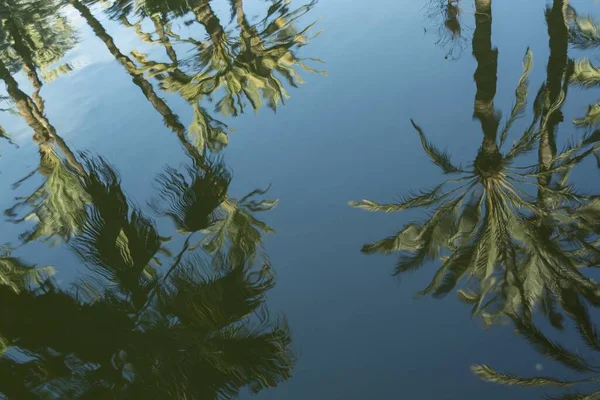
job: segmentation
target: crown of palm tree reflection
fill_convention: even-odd
[[[70,0],[70,4],[76,9],[115,58],[125,69],[132,78],[133,83],[138,86],[156,111],[160,113],[166,126],[175,132],[182,144],[186,149],[190,156],[197,159],[199,154],[204,153],[206,148],[212,151],[218,151],[228,143],[226,132],[232,129],[214,119],[197,103],[193,103],[194,118],[186,134],[184,126],[180,123],[179,118],[171,109],[163,99],[159,97],[152,85],[143,75],[143,70],[138,69],[133,60],[122,53],[116,45],[113,39],[98,20],[84,3],[78,0]],[[165,38],[165,46],[171,49],[170,53],[173,57],[177,57],[169,43]],[[157,29],[164,28],[160,19],[154,19]],[[139,26],[137,32],[146,37],[141,31]],[[132,53],[139,56],[140,52],[134,51]],[[127,20],[121,19],[127,24]]]
[[[175,131],[191,154],[192,145],[202,153],[206,147],[211,151],[218,151],[228,144],[227,133],[231,128],[209,115],[199,102],[205,97],[209,97],[221,87],[225,88],[226,95],[217,103],[217,109],[225,114],[236,115],[244,109],[244,97],[248,100],[256,112],[261,106],[263,97],[274,110],[287,94],[282,83],[274,73],[282,74],[293,87],[303,80],[296,71],[296,67],[315,72],[324,73],[311,68],[293,54],[298,48],[308,43],[306,33],[314,23],[299,32],[294,26],[295,22],[314,6],[314,2],[290,11],[287,0],[274,1],[263,20],[257,24],[251,26],[244,13],[242,1],[232,1],[232,18],[236,17],[241,34],[236,38],[230,37],[206,1],[159,2],[126,0],[113,2],[106,12],[127,26],[133,27],[143,41],[163,45],[171,63],[150,61],[145,54],[135,50],[131,53],[140,66],[136,66],[132,59],[122,54],[101,24],[82,0],[69,0],[115,57],[126,69],[154,107],[163,116],[166,125]],[[193,106],[193,119],[186,133],[177,117],[157,94],[144,76],[159,78],[161,88],[169,92],[177,92]],[[191,38],[183,38],[172,30],[169,17],[185,17],[189,12],[196,18],[190,23],[200,23],[208,33],[209,40],[201,41]],[[174,48],[175,44],[192,45],[196,53],[180,61]],[[148,16],[155,27],[156,38],[144,32],[141,23]],[[138,22],[129,22],[128,17],[141,18]]]
[[[0,286],[0,297],[14,306],[4,311],[2,321],[3,342],[20,352],[31,355],[30,361],[21,360],[7,351],[0,361],[0,369],[6,378],[0,385],[0,390],[11,398],[35,398],[46,395],[74,398],[99,397],[122,398],[154,397],[175,398],[232,398],[245,386],[256,392],[266,387],[273,386],[290,375],[293,357],[288,349],[290,341],[289,330],[283,321],[273,321],[261,307],[265,291],[273,285],[272,276],[249,274],[242,268],[233,268],[218,275],[209,277],[198,273],[200,260],[192,258],[166,282],[160,296],[138,316],[138,309],[129,301],[112,293],[96,294],[93,302],[81,300],[82,289],[78,294],[51,289],[35,295],[27,291],[15,293]],[[34,333],[40,330],[46,333],[41,336]],[[22,316],[25,309],[27,317],[25,321]],[[130,315],[137,315],[137,323]]]
[[[435,259],[443,249],[451,251],[433,280],[423,293],[445,294],[454,288],[459,279],[465,274],[476,279],[485,292],[498,285],[496,276],[498,264],[508,262],[517,256],[519,247],[526,246],[537,252],[551,249],[551,242],[541,248],[536,241],[543,239],[537,233],[539,228],[535,221],[542,216],[552,219],[560,219],[566,227],[570,221],[581,227],[578,235],[594,232],[596,228],[591,221],[579,221],[579,215],[594,210],[598,205],[595,197],[579,194],[564,181],[567,172],[600,146],[593,135],[569,146],[552,160],[552,166],[542,171],[539,165],[528,167],[514,167],[513,162],[516,157],[533,149],[545,128],[542,123],[541,132],[535,129],[542,110],[538,103],[533,123],[510,149],[504,153],[500,151],[505,132],[499,143],[489,141],[484,130],[484,141],[471,168],[465,169],[452,163],[448,154],[440,151],[428,140],[420,127],[413,123],[425,151],[430,158],[445,174],[462,175],[454,179],[450,179],[429,191],[405,198],[399,203],[381,204],[365,200],[350,204],[370,211],[394,212],[417,207],[435,208],[433,215],[423,224],[412,223],[393,236],[363,247],[366,253],[404,251],[396,268],[397,274],[418,268],[426,261]],[[539,191],[553,200],[555,209],[548,210],[536,203],[535,195],[521,186],[529,184],[537,186],[537,179],[555,174],[563,176],[554,186],[538,187]],[[517,102],[505,126],[510,126],[512,122],[524,109],[528,74],[531,66],[531,54],[529,50],[524,60],[525,70],[517,90]],[[477,310],[486,302],[480,294],[477,298]],[[586,253],[578,257],[577,266],[590,254]],[[577,213],[567,206],[575,203]],[[554,105],[547,113],[551,112],[558,106]]]
[[[83,189],[90,197],[90,206],[87,211],[89,217],[80,234],[76,236],[72,244],[77,254],[96,269],[97,274],[122,285],[118,290],[130,296],[136,305],[144,304],[149,286],[155,279],[160,262],[156,256],[160,253],[170,255],[169,251],[162,244],[170,239],[159,235],[153,223],[135,207],[131,211],[126,197],[121,188],[117,173],[104,159],[86,159],[88,173],[81,176]],[[141,277],[147,280],[140,285]]]
[[[161,200],[153,202],[153,206],[156,211],[171,218],[180,232],[185,233],[197,232],[208,228],[218,216],[218,208],[226,199],[231,176],[224,165],[219,161],[209,164],[207,170],[196,169],[189,166],[185,168],[187,176],[172,168],[168,168],[157,180],[162,193]],[[164,201],[168,201],[170,207],[164,210],[162,205]]]
[[[149,75],[158,77],[164,90],[178,93],[190,103],[198,103],[205,97],[211,97],[222,87],[226,94],[217,102],[216,109],[222,114],[235,116],[244,111],[246,100],[256,112],[261,107],[263,98],[274,111],[288,96],[283,84],[276,74],[283,76],[291,86],[295,87],[303,81],[295,69],[298,67],[311,72],[325,73],[307,66],[306,60],[321,61],[317,59],[302,59],[295,56],[295,52],[319,34],[307,36],[314,23],[298,31],[293,24],[313,8],[315,1],[291,11],[285,1],[274,1],[265,18],[252,26],[244,13],[242,0],[232,0],[232,10],[240,30],[239,36],[235,37],[225,30],[209,3],[202,1],[187,5],[184,10],[193,14],[195,19],[192,23],[200,23],[208,33],[209,40],[201,41],[191,38],[183,38],[157,23],[162,17],[153,17],[159,40],[169,47],[168,51],[172,64],[151,62],[142,53],[132,53]],[[194,55],[183,60],[174,60],[171,42],[193,45]],[[138,7],[142,15],[161,12],[165,14],[171,10]],[[122,18],[125,12],[117,13]]]
[[[149,382],[157,382],[164,395],[230,398],[244,385],[256,391],[288,378],[294,361],[289,349],[289,329],[278,320],[273,326],[263,309],[255,320],[264,292],[274,285],[268,262],[258,273],[250,271],[253,257],[247,252],[234,251],[226,260],[214,255],[213,264],[219,272],[217,279],[198,273],[207,266],[196,256],[184,256],[190,250],[186,244],[176,257],[167,273],[160,277],[156,270],[162,265],[159,256],[173,257],[163,245],[168,238],[160,237],[153,222],[142,214],[138,208],[130,206],[121,188],[117,172],[103,160],[83,155],[83,173],[77,176],[89,198],[88,216],[70,245],[94,273],[80,284],[74,292],[59,291],[51,282],[44,282],[43,304],[72,302],[71,308],[82,308],[75,316],[68,312],[59,321],[64,321],[64,329],[82,333],[77,324],[100,317],[92,310],[103,309],[111,323],[117,319],[125,323],[127,317],[134,315],[134,326],[126,325],[127,331],[98,331],[97,334],[122,335],[120,346],[92,360],[79,353],[83,349],[61,348],[51,341],[44,347],[30,348],[15,338],[29,333],[12,329],[11,321],[0,320],[4,346],[37,355],[35,363],[21,363],[10,357],[0,360],[13,376],[16,369],[26,375],[36,371],[42,372],[45,379],[33,380],[21,375],[20,389],[32,393],[47,390],[55,394],[109,393],[109,388],[116,384],[126,385],[111,393],[123,391],[123,396],[153,393]],[[181,323],[172,327],[172,333],[163,332],[162,339],[180,341],[186,337],[185,325],[192,341],[208,335],[206,347],[185,350],[189,355],[177,358],[169,353],[178,349],[164,349],[164,354],[148,354],[159,338],[152,335],[137,337],[149,329],[162,330],[175,317]],[[3,269],[1,292],[5,286],[20,294],[26,282],[39,283],[50,268],[26,269],[17,259],[6,256],[0,263]],[[34,312],[32,317],[39,328],[48,331],[46,324],[57,322],[40,316],[48,311],[30,291],[26,291],[20,298],[5,299],[22,303],[25,296],[26,309],[43,307],[39,316]],[[192,375],[200,371],[211,376],[210,384],[199,385],[189,382]],[[143,369],[145,365],[157,361],[167,368],[164,372]],[[177,374],[169,372],[164,357],[170,357],[179,368]],[[215,315],[223,315],[230,323],[217,327],[212,324]],[[102,343],[99,336],[89,338],[85,345],[96,347]],[[246,311],[232,315],[228,313],[240,310],[233,299],[246,303]],[[238,227],[235,245],[248,242],[242,237],[245,232]],[[0,387],[5,394],[22,393],[7,384]],[[80,382],[68,377],[80,369],[84,373]],[[89,371],[85,365],[90,362],[102,365],[98,371]],[[222,244],[210,239],[214,252],[220,253]],[[135,362],[126,357],[136,349],[140,351]],[[145,336],[147,348],[133,346]],[[89,380],[88,374],[104,376],[101,381]],[[57,352],[63,352],[60,365],[55,365]],[[206,291],[215,285],[214,299]],[[20,329],[30,329],[31,325],[21,325]],[[122,363],[115,367],[115,356]],[[185,312],[183,305],[193,308]]]

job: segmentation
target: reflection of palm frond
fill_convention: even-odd
[[[244,265],[226,267],[218,277],[209,277],[201,273],[202,260],[193,256],[171,278],[167,290],[161,295],[158,306],[161,314],[176,317],[179,322],[184,344],[195,350],[178,358],[177,365],[194,369],[205,364],[204,370],[211,374],[210,382],[215,382],[219,393],[228,398],[235,395],[241,386],[249,386],[255,393],[267,387],[277,386],[278,382],[289,377],[293,363],[293,355],[288,351],[290,340],[289,330],[285,324],[271,324],[265,310],[260,309],[265,293],[275,283],[267,265],[259,272],[249,273]],[[192,390],[208,390],[203,383],[183,377]],[[258,317],[259,325],[252,327],[252,320]],[[169,385],[179,381],[172,379]],[[212,332],[208,337],[203,332]]]
[[[255,190],[239,200],[229,199],[221,204],[220,216],[208,228],[203,231],[206,235],[200,242],[205,250],[214,254],[226,248],[228,262],[235,265],[245,260],[253,261],[258,248],[262,247],[262,233],[273,233],[274,231],[268,224],[255,218],[252,213],[267,211],[276,207],[278,200],[253,200],[255,196],[265,194],[268,190]]]
[[[179,231],[187,233],[200,231],[209,227],[217,216],[219,207],[226,200],[228,187],[231,179],[231,175],[220,161],[212,163],[207,163],[205,169],[186,167],[187,177],[173,169],[169,167],[158,179],[158,184],[161,189],[161,196],[168,204],[168,210],[163,210],[159,202],[154,202],[154,208],[161,214],[169,216],[175,223]]]
[[[600,47],[600,26],[596,20],[590,16],[586,17],[577,16],[573,9],[575,17],[574,23],[570,29],[570,42],[580,49],[587,49]],[[596,67],[586,58],[582,58],[574,62],[574,70],[571,79],[571,83],[584,87],[590,87],[600,85],[600,69]],[[600,102],[589,106],[586,116],[573,120],[577,126],[593,127],[600,123]]]
[[[526,340],[530,342],[535,349],[546,356],[574,370],[582,372],[596,372],[600,369],[596,366],[592,365],[580,355],[570,351],[561,345],[549,339],[529,320],[515,316],[511,316],[511,320],[515,323],[515,327],[518,333],[522,335]]]
[[[515,93],[515,103],[512,108],[511,113],[501,132],[500,145],[503,145],[514,122],[524,113],[527,103],[527,95],[529,83],[528,78],[533,65],[532,53],[528,48],[523,63],[523,73],[518,83]]]
[[[584,117],[577,119],[573,121],[576,125],[581,126],[587,126],[592,127],[597,126],[600,121],[600,103],[594,104],[588,107],[587,113]]]
[[[162,243],[167,239],[160,237],[152,221],[146,217],[136,208],[130,211],[130,206],[120,186],[118,175],[110,165],[102,159],[86,159],[88,172],[83,179],[84,190],[90,195],[92,205],[88,210],[89,218],[80,235],[75,238],[72,245],[77,254],[96,272],[108,281],[117,282],[121,291],[133,297],[136,304],[145,303],[145,296],[149,286],[156,280],[156,266],[160,264],[157,259],[157,253],[163,252]]]
[[[0,139],[2,139],[6,140],[11,144],[16,146],[16,145],[13,140],[11,135],[1,126],[0,127]]]
[[[4,254],[0,255],[0,286],[8,287],[16,293],[24,290],[28,290],[45,282],[50,276],[54,274],[54,268],[49,266],[40,267],[27,265],[18,258],[12,257],[9,252],[4,251]]]
[[[584,87],[588,87],[595,86],[600,84],[600,69],[595,67],[588,58],[582,58],[575,61],[573,69],[573,73],[570,79],[570,83],[576,84]]]
[[[69,63],[65,63],[53,68],[42,71],[42,77],[46,83],[50,83],[57,79],[61,76],[73,71],[77,67],[73,64]]]
[[[501,373],[486,365],[475,365],[471,367],[474,374],[485,381],[495,383],[507,385],[530,386],[546,386],[569,387],[575,385],[600,381],[600,377],[596,377],[592,378],[573,381],[562,380],[550,377],[538,377],[524,378],[508,374]]]
[[[35,227],[20,236],[26,242],[40,239],[57,241],[59,238],[67,241],[79,232],[86,219],[85,206],[90,200],[89,196],[81,185],[77,172],[66,164],[53,150],[43,153],[39,171],[47,177],[45,182],[30,196],[21,199],[12,207],[4,212],[12,221],[19,223],[33,219]],[[31,209],[25,217],[18,218],[16,212],[23,207]]]
[[[436,165],[442,169],[444,173],[450,173],[461,172],[461,167],[459,166],[457,167],[453,165],[447,152],[442,152],[437,149],[433,144],[428,141],[422,129],[411,119],[411,123],[416,131],[417,131],[421,140],[422,147],[433,162]]]
[[[40,394],[60,398],[98,397],[139,398],[234,398],[244,386],[255,392],[274,386],[291,376],[294,358],[290,349],[291,335],[285,321],[271,318],[263,305],[266,293],[275,283],[268,265],[253,273],[247,265],[224,265],[214,274],[198,255],[187,258],[160,288],[160,295],[151,303],[137,323],[135,300],[100,290],[91,302],[80,302],[80,290],[65,292],[54,289],[37,295],[30,291],[16,292],[0,289],[0,300],[12,306],[3,314],[3,336],[0,340],[0,351],[18,342],[19,350],[29,355],[36,362],[0,357],[0,373],[13,379],[0,381],[0,391],[4,394],[19,394],[18,398],[36,397]],[[28,384],[21,388],[10,385],[11,381]],[[78,286],[88,286],[87,279]],[[32,376],[24,380],[17,377]]]
[[[193,103],[194,113],[194,118],[188,129],[188,134],[192,142],[201,154],[207,148],[214,152],[218,152],[219,151],[228,144],[228,140],[227,131],[232,130],[228,126],[212,118],[205,110],[200,107],[198,103]]]
[[[570,31],[570,41],[578,48],[584,49],[600,47],[600,26],[594,18],[590,17],[576,17],[574,26]]]
[[[588,88],[594,86],[598,86],[600,83],[600,69],[596,67],[586,58],[582,58],[574,63],[574,70],[570,80],[572,84],[580,85],[580,86]],[[597,125],[600,121],[600,104],[594,104],[589,106],[586,116],[574,120],[574,123],[579,126],[588,126],[592,127]]]

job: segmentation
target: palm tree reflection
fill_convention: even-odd
[[[26,241],[40,239],[57,241],[58,239],[67,240],[78,231],[81,224],[86,218],[84,206],[88,201],[88,197],[79,184],[77,175],[83,171],[82,167],[75,155],[56,131],[36,102],[23,91],[3,62],[0,59],[0,79],[5,83],[9,97],[14,104],[20,115],[33,131],[33,138],[38,143],[40,156],[40,166],[37,170],[45,177],[45,181],[29,196],[18,198],[16,204],[5,212],[9,219],[16,223],[33,219],[37,221],[35,227],[21,236]],[[25,216],[19,217],[18,213],[23,207],[30,210]],[[32,173],[15,185],[17,186],[32,175]],[[60,153],[55,150],[60,149]]]
[[[556,150],[555,137],[573,68],[567,56],[568,9],[564,0],[556,0],[546,11],[550,40],[550,58],[548,64],[548,77],[534,101],[532,123],[510,149],[502,150],[514,121],[525,111],[532,56],[529,50],[524,59],[524,72],[517,85],[515,105],[503,128],[499,131],[500,115],[494,108],[497,54],[491,47],[491,14],[486,13],[476,17],[473,52],[478,64],[475,80],[477,88],[474,116],[481,121],[483,141],[475,159],[469,168],[454,164],[448,154],[437,149],[426,137],[423,130],[413,122],[426,154],[450,178],[432,190],[404,198],[399,203],[379,204],[367,199],[350,204],[371,211],[391,212],[423,207],[432,211],[425,222],[408,224],[397,234],[363,247],[363,252],[401,252],[395,273],[399,274],[420,268],[424,263],[440,259],[441,264],[430,284],[420,293],[441,296],[453,290],[464,277],[465,283],[457,292],[461,300],[473,306],[472,315],[480,315],[487,326],[506,320],[511,321],[519,333],[544,355],[578,372],[598,372],[598,367],[581,355],[551,340],[534,322],[534,313],[539,310],[556,329],[564,329],[564,314],[572,320],[585,343],[594,350],[600,350],[600,342],[587,307],[600,307],[600,285],[582,273],[583,268],[600,265],[599,195],[580,194],[569,181],[569,173],[600,147],[598,132],[589,133],[560,151]],[[472,368],[483,379],[509,384],[536,385],[550,384],[567,386],[582,382],[568,382],[542,377],[527,379],[497,372],[487,365],[479,365]],[[520,156],[538,148],[538,165],[517,166],[516,162]],[[598,392],[588,397],[560,397],[565,398],[596,398]],[[486,2],[476,2],[476,7],[486,6]]]
[[[5,37],[0,37],[0,41],[11,45],[0,47],[0,57],[15,71],[22,68],[34,88],[33,96],[39,109],[43,112],[44,104],[39,94],[43,84],[38,73],[39,69],[44,80],[51,81],[61,74],[71,70],[72,66],[68,64],[55,65],[77,42],[75,30],[67,20],[60,12],[63,2],[54,0],[32,0],[28,1],[18,0],[1,0],[0,5],[1,14],[3,19],[1,26]]]
[[[283,76],[291,86],[296,86],[303,81],[295,69],[300,68],[308,71],[323,73],[308,66],[305,61],[321,61],[316,59],[300,59],[294,53],[315,36],[306,36],[313,23],[301,30],[295,29],[295,22],[314,7],[315,1],[291,11],[287,3],[281,0],[274,2],[261,22],[251,25],[244,12],[241,0],[232,1],[232,9],[240,30],[239,37],[235,37],[224,28],[208,2],[199,2],[183,6],[159,10],[153,2],[150,7],[146,2],[137,8],[140,15],[153,15],[158,41],[163,42],[172,64],[151,62],[143,54],[135,53],[136,59],[149,74],[158,78],[164,90],[178,93],[191,104],[199,104],[203,98],[214,96],[222,88],[226,94],[217,102],[216,110],[225,115],[237,115],[244,110],[247,101],[256,112],[262,105],[263,98],[274,111],[288,96],[283,84],[277,75]],[[209,41],[200,41],[193,38],[183,38],[163,26],[161,17],[170,12],[179,17],[188,11],[194,15],[194,22],[199,24],[208,32]],[[177,59],[171,42],[189,45],[193,47],[193,55],[183,60]],[[112,14],[123,18],[132,7],[122,5],[121,9],[114,5]]]
[[[380,204],[367,200],[350,203],[355,206],[372,211],[392,212],[417,207],[435,208],[431,218],[421,224],[411,223],[396,235],[366,246],[362,250],[368,253],[400,251],[404,252],[396,268],[396,274],[419,268],[425,261],[434,259],[445,252],[450,251],[434,279],[424,292],[442,295],[452,290],[460,278],[466,275],[477,281],[476,286],[485,289],[475,297],[477,308],[487,303],[484,295],[499,284],[498,273],[504,275],[506,266],[517,259],[520,251],[527,249],[535,253],[553,248],[552,242],[541,248],[535,243],[542,238],[535,233],[540,229],[535,222],[539,216],[560,220],[567,228],[568,222],[579,223],[575,214],[569,214],[567,206],[594,207],[591,197],[578,194],[573,188],[563,183],[553,187],[537,187],[540,192],[552,197],[559,206],[552,214],[536,203],[536,197],[527,186],[537,185],[538,178],[556,174],[564,174],[599,146],[592,138],[588,137],[574,144],[554,158],[551,168],[541,171],[539,166],[525,167],[514,167],[513,162],[519,155],[533,150],[541,134],[535,129],[541,113],[538,108],[533,122],[517,142],[507,151],[501,152],[502,141],[489,140],[496,134],[483,123],[484,139],[471,168],[454,165],[447,154],[440,151],[428,141],[422,129],[413,123],[420,136],[423,147],[430,159],[446,174],[458,175],[429,191],[405,198],[401,202],[393,204]],[[525,71],[517,91],[517,97],[526,96],[527,76],[531,63],[531,54],[529,50],[524,60]],[[514,116],[520,114],[525,103],[518,98],[507,126]],[[584,228],[576,234],[584,236]],[[577,259],[582,261],[587,254]]]
[[[558,240],[554,248],[555,265],[567,266],[571,268],[597,266],[598,260],[598,196],[589,196],[584,203],[576,198],[570,199],[572,204],[558,202],[556,197],[547,196],[547,188],[553,184],[551,174],[539,178],[538,205],[556,218],[541,215],[536,223],[541,243]],[[538,152],[540,170],[545,171],[552,167],[556,153],[555,128],[562,120],[560,106],[550,106],[564,101],[569,83],[581,83],[584,79],[581,66],[587,61],[579,60],[574,63],[567,58],[568,40],[578,43],[581,39],[578,26],[581,20],[569,31],[575,12],[565,1],[556,0],[546,13],[550,42],[550,58],[548,64],[548,78],[545,89],[546,120],[542,127]],[[584,343],[593,351],[600,351],[600,341],[589,309],[600,306],[598,296],[600,286],[590,279],[571,279],[572,270],[568,276],[549,274],[540,268],[531,269],[531,256],[522,267],[525,274],[532,276],[528,279],[539,287],[539,281],[543,281],[546,287],[540,298],[541,312],[548,317],[550,324],[561,331],[565,329],[564,314],[572,320]],[[506,313],[514,323],[517,331],[533,344],[536,350],[572,370],[582,373],[595,373],[596,376],[573,380],[567,380],[544,376],[526,378],[499,372],[487,365],[473,365],[472,371],[486,381],[510,385],[567,387],[600,381],[597,376],[598,368],[589,358],[568,349],[562,345],[549,339],[533,322],[532,310],[535,303],[531,297],[529,306],[519,313],[518,304]],[[592,399],[600,395],[600,390],[589,393],[568,393],[549,398],[564,399],[569,398]],[[568,169],[559,175],[560,186],[566,186]],[[538,256],[532,260],[537,264],[553,266],[545,259]],[[598,136],[594,132],[591,137]],[[588,137],[590,143],[594,140]]]
[[[294,360],[289,329],[284,320],[270,317],[264,303],[266,292],[275,285],[269,259],[262,247],[262,233],[273,231],[267,224],[255,218],[253,213],[272,209],[278,202],[261,199],[266,192],[258,189],[237,200],[228,195],[231,175],[221,159],[210,158],[210,140],[192,143],[175,115],[126,55],[122,54],[99,22],[81,1],[70,0],[163,118],[166,125],[176,133],[191,163],[181,173],[170,167],[156,179],[160,193],[151,204],[158,213],[172,219],[182,237],[173,239],[160,234],[154,220],[128,200],[116,169],[102,158],[71,151],[44,113],[43,102],[25,94],[0,56],[0,76],[17,111],[31,128],[40,152],[40,167],[36,170],[46,178],[33,194],[20,199],[6,213],[15,223],[35,223],[22,237],[24,244],[37,240],[61,240],[90,270],[69,288],[53,279],[53,267],[34,267],[13,256],[9,248],[0,253],[0,317],[0,393],[9,398],[234,398],[243,387],[256,392],[290,378]]]
[[[229,197],[227,189],[232,176],[219,161],[215,161],[208,170],[190,167],[185,168],[185,175],[169,167],[157,180],[161,193],[159,199],[152,202],[154,207],[158,212],[171,218],[180,232],[192,234],[198,232],[204,235],[196,244],[191,245],[191,249],[201,246],[210,254],[220,254],[225,248],[227,261],[234,264],[245,261],[253,261],[257,253],[262,247],[262,233],[274,233],[272,227],[254,217],[253,213],[271,210],[278,204],[277,200],[256,199],[258,196],[266,194],[268,190],[255,190],[238,200]]]

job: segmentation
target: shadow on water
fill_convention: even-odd
[[[257,215],[275,208],[279,200],[266,198],[268,189],[257,189],[238,199],[228,195],[233,176],[223,157],[215,154],[227,144],[229,127],[210,115],[200,101],[218,96],[215,112],[232,117],[244,112],[248,104],[256,112],[264,102],[274,110],[289,96],[281,79],[295,88],[302,80],[296,68],[319,73],[294,53],[312,39],[312,24],[300,29],[298,19],[312,9],[314,2],[293,10],[286,1],[272,1],[260,23],[250,24],[241,0],[230,0],[237,31],[226,31],[207,1],[115,1],[102,11],[137,33],[142,40],[164,48],[169,62],[154,61],[139,51],[124,55],[91,8],[95,2],[79,0],[0,0],[0,77],[6,88],[2,111],[20,116],[31,130],[39,152],[39,167],[13,185],[17,188],[37,176],[42,182],[27,196],[18,197],[5,213],[7,220],[23,228],[18,247],[37,241],[65,247],[86,267],[69,288],[61,284],[61,265],[36,266],[12,255],[16,247],[4,245],[0,256],[0,376],[0,393],[11,399],[46,398],[233,398],[244,388],[257,392],[290,378],[295,360],[291,345],[291,333],[284,318],[271,316],[264,302],[266,293],[275,285],[274,273],[262,240],[263,234],[276,232]],[[156,193],[148,202],[148,212],[127,198],[117,169],[100,155],[72,150],[47,117],[41,92],[42,86],[75,68],[59,62],[78,42],[78,34],[64,10],[71,6],[130,77],[178,140],[188,162],[176,168],[167,166],[156,179]],[[161,90],[179,95],[193,108],[193,120],[187,129],[160,94]],[[208,38],[181,37],[172,27],[172,21],[190,18],[207,32]],[[171,220],[177,237],[163,236],[151,214]],[[34,90],[28,95],[14,76],[23,71]],[[155,32],[145,33],[142,23],[151,22]],[[191,45],[194,51],[178,54],[181,45]],[[10,134],[0,127],[1,137],[11,140]]]

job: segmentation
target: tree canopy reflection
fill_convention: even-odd
[[[91,2],[67,0],[118,61],[182,146],[187,162],[177,168],[167,167],[156,179],[157,194],[148,203],[155,216],[169,218],[176,229],[176,236],[163,236],[147,210],[129,201],[116,168],[100,156],[73,151],[47,117],[37,71],[56,63],[77,40],[72,29],[69,38],[51,39],[68,31],[50,32],[46,38],[56,41],[56,59],[37,56],[29,46],[22,52],[14,36],[1,36],[0,76],[9,94],[5,99],[29,126],[40,153],[40,167],[13,185],[19,187],[38,174],[43,182],[29,195],[17,198],[15,204],[5,212],[10,221],[30,228],[20,236],[23,245],[36,241],[47,241],[70,250],[88,269],[69,288],[60,283],[62,266],[36,266],[14,256],[9,246],[0,252],[0,319],[0,393],[8,398],[234,398],[244,388],[256,392],[290,378],[294,363],[290,331],[283,318],[271,317],[264,303],[266,294],[275,284],[271,263],[262,243],[262,234],[275,231],[255,214],[273,209],[278,201],[264,197],[269,189],[257,189],[237,199],[228,193],[232,175],[223,159],[212,154],[225,142],[216,130],[226,128],[211,117],[195,98],[192,104],[197,128],[218,133],[195,136],[179,122],[179,118],[144,75],[146,70],[135,65],[140,60],[124,55],[88,6]],[[168,16],[179,16],[175,2],[161,2],[154,6],[167,7],[152,14],[156,28],[167,32]],[[21,6],[19,18],[33,21],[45,8],[35,9],[34,1],[5,0],[14,9]],[[22,68],[31,80],[34,92],[28,95],[13,76]],[[48,16],[60,18],[58,3],[47,2]],[[160,36],[162,45],[169,49],[171,37]],[[269,12],[287,10],[282,3]],[[171,46],[175,68],[179,63]],[[270,33],[280,35],[280,28]]]
[[[84,219],[78,219],[78,230],[68,245],[89,269],[89,273],[70,288],[64,288],[48,276],[53,269],[28,267],[20,261],[7,255],[0,260],[3,284],[0,288],[3,304],[0,325],[4,356],[0,360],[0,369],[6,378],[0,385],[0,391],[10,398],[39,398],[47,395],[72,398],[106,397],[115,398],[158,397],[171,398],[231,398],[244,386],[256,391],[275,385],[290,376],[294,358],[290,350],[290,332],[283,320],[271,318],[263,304],[265,293],[275,285],[267,257],[256,259],[253,247],[238,245],[261,239],[243,237],[246,232],[240,228],[232,244],[210,240],[210,252],[190,248],[190,236],[176,253],[167,246],[171,239],[160,235],[154,222],[138,207],[129,202],[123,190],[116,170],[102,158],[81,154],[76,169],[65,159],[57,157],[63,168],[74,176],[79,190],[87,196]],[[177,210],[183,219],[193,220],[195,210]],[[211,224],[202,228],[211,234]],[[221,203],[213,203],[214,214]]]
[[[221,23],[208,2],[179,2],[176,7],[170,7],[167,3],[163,9],[154,3],[142,2],[134,8],[130,2],[118,2],[111,7],[112,15],[124,20],[131,14],[151,15],[156,29],[157,38],[152,40],[164,44],[171,63],[160,63],[148,60],[144,54],[133,53],[137,60],[148,73],[160,80],[162,89],[179,94],[191,104],[198,104],[204,98],[213,98],[222,88],[225,94],[216,102],[216,110],[222,114],[235,116],[244,111],[248,102],[256,112],[262,105],[263,99],[273,111],[289,96],[278,75],[283,76],[290,86],[296,86],[303,81],[295,69],[300,68],[308,71],[323,73],[309,66],[305,61],[321,61],[316,59],[304,59],[296,57],[295,52],[316,36],[308,34],[314,23],[302,29],[296,28],[296,21],[311,10],[316,2],[291,10],[285,0],[274,1],[263,20],[253,25],[247,20],[241,0],[231,0],[232,13],[235,17],[239,33],[230,32]],[[183,16],[189,13],[195,18],[189,23],[199,25],[207,32],[209,40],[205,41],[183,37],[173,32],[168,25],[164,26],[165,15]],[[192,47],[192,55],[180,59],[173,48],[173,44],[184,44]],[[148,38],[137,24],[137,32],[143,37]]]

